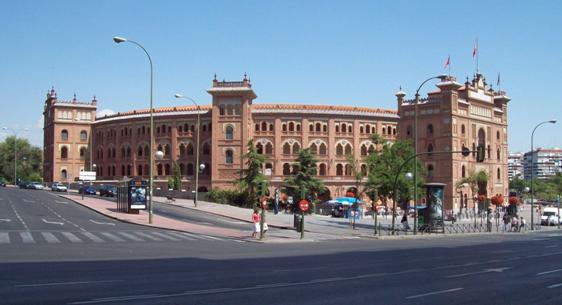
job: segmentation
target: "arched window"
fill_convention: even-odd
[[[314,125],[315,124],[311,123],[309,125],[309,132],[314,132]]]
[[[83,160],[85,159],[86,152],[86,148],[85,147],[81,147],[79,152],[80,154],[80,159]]]
[[[138,157],[142,157],[143,153],[143,149],[142,146],[139,146],[137,150],[137,155]]]
[[[323,143],[321,143],[319,149],[319,155],[326,155],[327,153],[327,146]]]
[[[202,132],[206,132],[207,130],[207,126],[204,124],[203,123],[201,130],[202,128]]]
[[[265,154],[269,155],[273,154],[273,146],[269,141],[267,144],[266,142],[265,149]]]
[[[147,163],[145,166],[144,164],[144,168],[143,172],[146,174],[144,175],[149,175],[149,166]]]
[[[350,164],[346,164],[345,167],[345,176],[351,176],[352,174],[352,168]]]
[[[287,127],[286,123],[283,123],[282,126],[282,131],[285,132],[287,131]]]
[[[143,169],[142,165],[138,165],[137,168],[137,176],[142,176],[143,174]]]
[[[466,177],[466,169],[464,165],[462,165],[461,170],[461,177],[464,178]]]
[[[328,132],[327,131],[327,124],[323,124],[322,127],[324,133]]]
[[[121,176],[125,176],[126,174],[125,165],[122,165],[121,168]]]
[[[68,139],[68,131],[66,130],[62,130],[61,133],[61,140],[63,141],[67,141]]]
[[[485,132],[483,128],[480,128],[478,132],[478,145],[485,145],[486,140],[486,136]]]
[[[169,157],[171,152],[170,147],[169,145],[165,145],[164,148],[164,152],[165,156]]]
[[[285,175],[286,176],[291,174],[290,168],[290,164],[288,163],[284,163],[283,166],[283,175]]]
[[[204,143],[203,146],[203,155],[210,155],[210,145],[208,143]]]
[[[463,123],[461,126],[461,133],[463,136],[466,132],[465,126]]]
[[[61,178],[62,180],[66,180],[68,177],[67,171],[66,169],[62,169],[61,172]]]
[[[316,132],[321,132],[322,125],[319,121],[317,124],[316,122]]]
[[[491,159],[491,148],[489,144],[487,147],[487,151],[488,159]]]
[[[157,172],[158,176],[162,176],[163,170],[162,172],[163,167],[162,169],[162,164],[158,164],[157,167]]]
[[[122,147],[121,150],[121,157],[124,158],[126,153],[125,148],[126,147]]]
[[[312,143],[309,148],[310,148],[310,151],[311,153],[316,155],[318,152],[317,145],[314,143]]]
[[[496,134],[496,138],[499,142],[500,138],[500,131],[497,131]]]
[[[501,158],[500,153],[500,149],[498,148],[496,152],[497,156],[497,159],[500,160],[500,156]]]
[[[362,145],[361,148],[361,156],[367,156],[367,149],[366,145]]]
[[[377,127],[373,126],[371,128],[371,133],[374,134],[376,133],[376,128]]]
[[[433,144],[429,143],[427,147],[427,151],[429,156],[430,156],[434,149]]]
[[[285,143],[283,146],[283,154],[288,155],[290,154],[291,147],[289,143]]]
[[[351,123],[349,126],[348,124],[348,133],[352,133],[353,131]]]
[[[338,133],[340,132],[340,127],[341,126],[337,125],[335,127],[335,132]]]
[[[181,133],[183,132],[183,128],[182,125],[179,125],[178,128],[178,132]]]
[[[296,125],[296,131],[299,132],[301,131],[301,125],[302,124],[298,123]]]
[[[195,125],[191,125],[190,127],[190,131],[193,132],[195,132]],[[169,131],[170,133],[170,130]]]
[[[427,177],[433,177],[434,168],[435,167],[431,164],[427,166]]]
[[[144,155],[145,157],[149,157],[150,155],[150,149],[149,145],[146,145],[144,149]]]
[[[345,147],[345,154],[347,155],[351,155],[352,153],[352,148],[351,144],[347,144]]]
[[[225,139],[228,140],[233,140],[233,134],[234,130],[232,126],[231,125],[227,125],[229,126],[226,126],[225,133]]]
[[[83,129],[80,133],[80,140],[82,141],[86,141],[87,139],[87,132],[84,130]]]
[[[361,174],[365,176],[366,174],[367,176],[367,166],[366,164],[362,164],[361,167]]]
[[[263,132],[267,131],[267,124],[266,122],[262,122],[261,125],[261,131],[265,131]]]
[[[432,136],[434,132],[434,128],[432,124],[428,124],[430,125],[427,125],[427,135],[428,137]]]
[[[225,155],[225,163],[228,164],[233,164],[233,151],[231,150],[226,150]]]
[[[344,123],[342,123],[341,126],[341,131],[342,133],[346,133],[347,131],[347,125]]]
[[[360,126],[360,134],[363,134],[364,132],[364,127],[362,126]]]
[[[269,125],[269,131],[272,132],[274,131],[274,125],[275,124],[271,123]]]
[[[186,149],[183,143],[181,144],[180,144],[179,148],[179,152],[180,156],[184,156],[186,153]]]
[[[406,134],[408,137],[412,135],[412,126],[407,126],[406,130]]]
[[[131,148],[128,146],[126,149],[126,156],[129,157],[131,156]]]
[[[337,164],[336,167],[336,176],[343,176],[343,165],[341,164]]]
[[[194,167],[192,163],[188,163],[187,166],[186,174],[189,176],[193,175],[194,173]]]
[[[68,157],[68,148],[65,146],[64,145],[61,149],[61,159],[67,159]]]
[[[366,127],[366,133],[369,134],[371,133],[371,128],[370,124],[367,124]]]
[[[300,145],[298,143],[294,143],[293,148],[293,154],[298,154],[300,151]]]
[[[258,132],[260,131],[260,125],[259,124],[255,124],[255,131]]]
[[[263,154],[264,148],[263,150],[263,145],[260,143],[259,143],[255,146],[256,150],[256,153],[261,154]]]
[[[497,180],[500,181],[501,181],[501,171],[499,167],[497,170]]]
[[[194,154],[194,149],[192,144],[190,143],[188,143],[186,147],[186,155],[190,155],[190,156]]]
[[[386,129],[383,125],[382,130],[382,134],[385,135],[386,135]]]
[[[472,156],[475,157],[476,155],[476,145],[473,141],[472,146]]]
[[[319,166],[319,176],[326,176],[326,164],[322,163]]]
[[[336,148],[336,155],[338,156],[342,156],[343,154],[343,146],[341,143],[337,145]]]
[[[293,132],[294,130],[294,124],[293,122],[289,122],[288,126],[289,132]]]
[[[165,164],[164,169],[165,167],[165,175],[170,175],[170,166],[169,164]]]

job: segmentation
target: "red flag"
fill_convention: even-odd
[[[478,50],[478,43],[476,39],[473,46],[472,55],[473,58],[477,56]]]
[[[449,67],[450,63],[450,55],[449,55],[445,62],[444,67],[442,68],[447,69]]]

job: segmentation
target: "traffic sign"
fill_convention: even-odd
[[[309,208],[309,202],[307,200],[303,199],[299,201],[299,208],[304,212],[306,212]]]

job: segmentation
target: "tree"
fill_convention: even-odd
[[[254,207],[258,205],[259,200],[259,196],[264,195],[257,192],[261,189],[267,189],[269,183],[266,176],[262,172],[262,168],[265,161],[265,157],[257,152],[253,143],[253,139],[248,142],[248,151],[242,157],[245,162],[245,166],[241,171],[241,177],[235,182],[240,189],[245,194],[248,201],[246,206]]]
[[[524,193],[525,189],[529,184],[528,182],[518,177],[515,177],[509,181],[509,189],[512,190],[516,191],[518,195],[520,195]]]
[[[288,196],[292,196],[294,198],[305,199],[309,199],[313,200],[317,198],[318,193],[324,190],[324,185],[323,181],[315,177],[316,173],[316,165],[317,161],[311,151],[307,148],[300,151],[295,164],[294,167],[293,173],[284,180],[283,186],[283,190]]]
[[[173,163],[173,176],[169,177],[168,188],[171,189],[176,190],[180,190],[181,188],[181,171],[179,166],[177,162],[175,160]]]
[[[388,198],[399,201],[404,207],[412,197],[413,185],[413,181],[408,180],[404,174],[408,172],[413,172],[414,165],[414,161],[408,162],[400,169],[400,167],[407,159],[415,154],[413,147],[409,140],[397,140],[396,142],[383,144],[381,149],[370,154],[367,159],[369,171],[366,184],[366,193],[379,195],[385,206]],[[424,170],[420,161],[416,159],[415,166],[417,166],[417,181],[418,193],[420,193],[424,183],[424,177],[423,179]],[[394,193],[394,183],[397,176],[397,185],[398,197]]]
[[[39,181],[42,174],[42,149],[31,145],[26,138],[17,138],[17,176],[23,180]],[[0,179],[5,179],[8,181],[14,181],[14,143],[16,143],[14,135],[5,139],[4,142],[0,143]]]

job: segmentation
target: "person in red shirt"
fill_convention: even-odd
[[[255,207],[252,215],[253,227],[253,231],[252,238],[255,238],[260,230],[260,221],[261,219],[257,208],[256,209]]]

